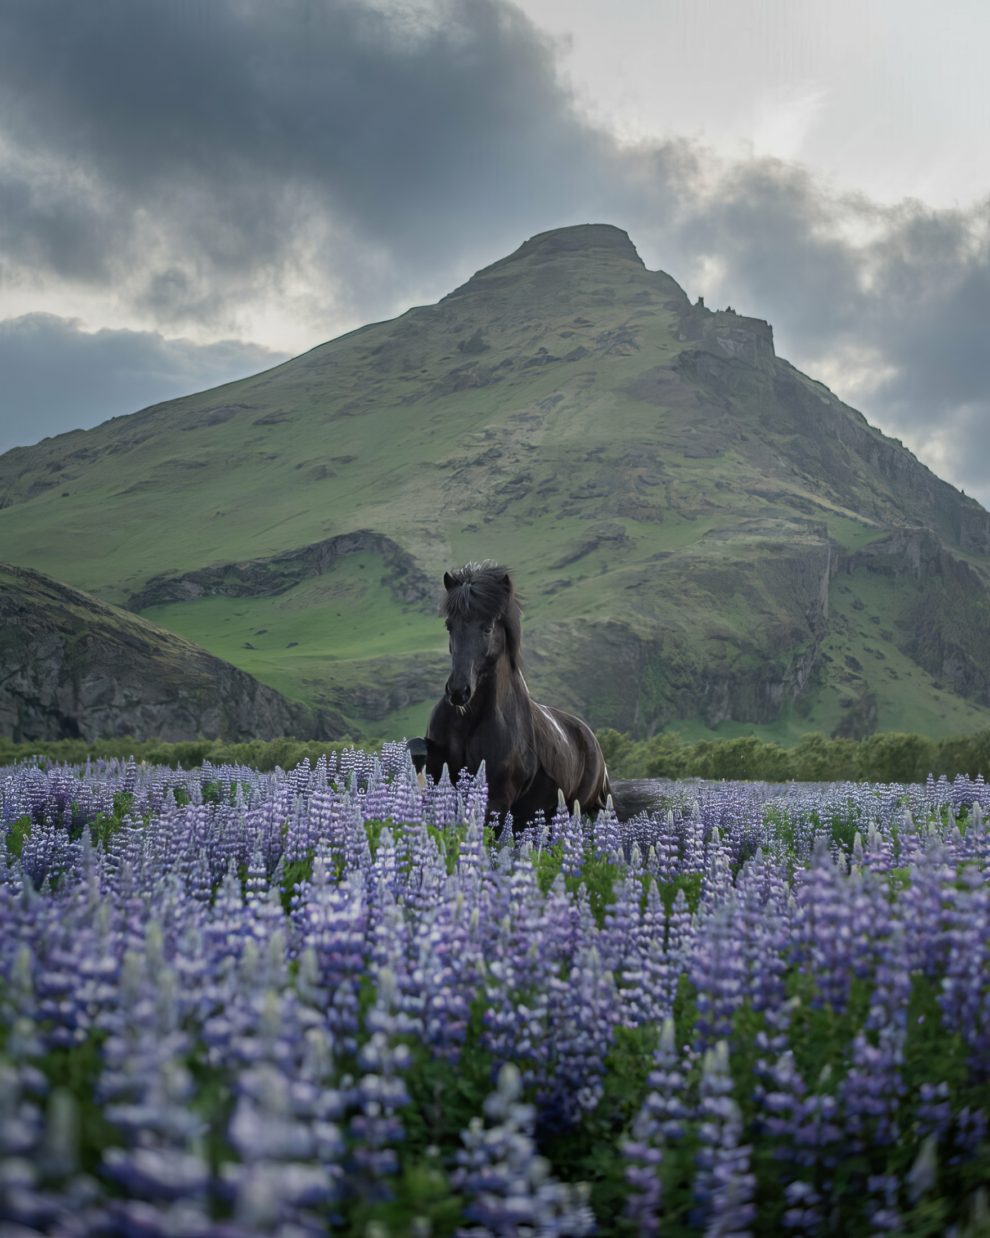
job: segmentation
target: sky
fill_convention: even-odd
[[[990,506],[990,89],[982,60],[990,38],[990,8],[981,0],[829,0],[829,5],[766,0],[307,0],[0,0],[0,451],[257,371],[353,328],[435,300],[536,232],[573,223],[608,222],[627,229],[648,267],[666,270],[694,297],[771,321],[778,352],[829,386],[947,479]]]

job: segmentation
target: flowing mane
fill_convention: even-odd
[[[459,619],[501,620],[506,634],[506,649],[513,670],[522,670],[521,633],[522,612],[509,571],[503,566],[487,561],[483,563],[470,562],[450,573],[445,574],[444,581],[446,587],[440,610],[441,616],[446,620]]]

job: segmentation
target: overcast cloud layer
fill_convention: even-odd
[[[0,373],[3,377],[2,404],[25,431],[24,443],[66,428],[87,427],[158,402],[197,392],[277,364],[287,356],[233,340],[198,346],[185,339],[166,339],[160,333],[105,329],[86,333],[74,322],[46,313],[0,321]]]
[[[669,270],[690,293],[773,321],[780,351],[913,447],[947,479],[990,501],[990,353],[982,338],[990,315],[990,200],[964,210],[930,210],[915,202],[892,208],[828,191],[800,166],[766,160],[727,164],[687,141],[625,146],[586,119],[558,75],[556,49],[520,12],[500,0],[374,5],[346,0],[85,0],[7,0],[0,10],[0,282],[0,368],[14,379],[0,393],[0,449],[235,376],[273,363],[290,327],[303,347],[443,293],[535,232],[574,222],[605,221],[627,228],[648,264]],[[88,327],[128,324],[142,330],[81,331],[82,306]],[[64,318],[25,316],[41,307]]]

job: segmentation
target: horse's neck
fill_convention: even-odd
[[[491,675],[486,678],[479,694],[479,707],[476,713],[476,724],[490,718],[493,712],[509,716],[530,699],[522,673],[514,669],[507,655],[503,655],[498,661]]]

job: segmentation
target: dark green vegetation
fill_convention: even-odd
[[[990,731],[935,740],[915,733],[877,732],[858,741],[842,738],[828,738],[816,733],[803,735],[797,743],[787,747],[751,734],[730,739],[700,739],[692,743],[671,732],[641,740],[610,730],[603,730],[599,737],[612,777],[633,779],[666,778],[698,778],[781,782],[794,780],[800,782],[864,781],[884,783],[923,783],[930,774],[952,778],[957,775],[990,777]]]
[[[192,769],[205,763],[249,766],[266,772],[278,766],[285,770],[293,768],[307,758],[315,765],[321,755],[354,747],[374,748],[373,744],[357,745],[352,741],[306,741],[286,738],[269,741],[257,740],[238,742],[204,739],[173,742],[161,741],[137,741],[131,738],[91,741],[67,739],[37,743],[16,743],[0,738],[0,766],[38,758],[56,763],[84,764],[87,759],[134,759],[140,762],[177,768]]]
[[[530,685],[536,696],[585,713],[593,723],[645,735],[674,723],[691,735],[757,730],[768,739],[793,739],[810,730],[855,738],[879,729],[909,729],[940,737],[990,724],[990,516],[821,386],[775,356],[771,328],[760,320],[694,305],[669,275],[646,270],[625,233],[602,224],[542,233],[434,305],[350,333],[264,374],[0,456],[0,558],[29,565],[146,615],[302,702],[337,711],[349,733],[381,736],[418,732],[443,680],[444,640],[430,594],[446,566],[493,557],[514,567],[525,606]]]
[[[921,735],[879,732],[861,740],[827,739],[819,734],[807,734],[789,748],[751,735],[730,739],[702,739],[690,742],[671,732],[641,740],[606,728],[598,734],[613,779],[668,779],[691,778],[814,782],[854,780],[887,783],[924,782],[929,775],[990,777],[990,731],[935,740]],[[190,769],[206,763],[248,766],[260,770],[291,769],[307,758],[314,766],[321,755],[355,746],[353,741],[279,740],[238,742],[204,739],[171,743],[124,738],[94,741],[71,739],[19,744],[0,738],[0,765],[38,759],[62,763],[83,763],[88,759],[133,759],[152,764]],[[371,740],[363,746],[373,751],[379,746]]]
[[[276,691],[183,638],[135,615],[30,570],[0,564],[0,736],[29,743],[77,737],[84,741],[120,735],[177,739],[190,734],[207,734],[233,740],[272,737],[285,733],[340,735],[340,721],[283,697]]]

